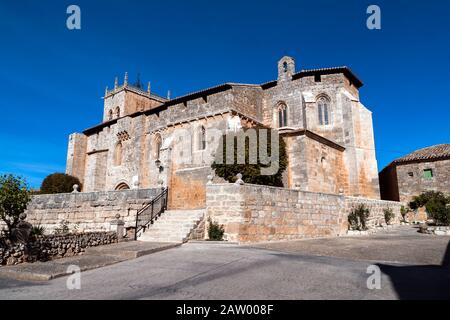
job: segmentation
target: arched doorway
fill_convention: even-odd
[[[121,190],[128,190],[131,188],[128,186],[129,185],[123,182],[122,182],[118,184],[115,189],[116,191]]]

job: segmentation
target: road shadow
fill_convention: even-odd
[[[450,241],[444,254],[441,266],[431,265],[405,266],[395,266],[383,264],[377,264],[383,273],[389,277],[400,300],[446,300],[450,299]]]

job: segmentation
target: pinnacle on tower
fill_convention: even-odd
[[[149,80],[147,88],[147,92],[150,96],[151,92],[151,84]]]
[[[114,89],[116,90],[118,87],[118,77],[115,77]]]
[[[125,72],[124,81],[124,86],[127,86],[128,84],[128,72]]]

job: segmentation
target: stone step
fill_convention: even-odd
[[[178,224],[166,224],[160,223],[162,224],[156,224],[156,223],[147,229],[148,230],[169,229],[190,229],[196,225],[196,223],[188,224],[182,224],[184,225]]]
[[[161,224],[162,223],[167,224],[171,224],[175,225],[181,224],[188,225],[197,223],[202,220],[201,219],[185,218],[187,219],[179,220],[155,220],[157,221]],[[189,219],[189,221],[185,221],[188,219]],[[156,223],[152,224],[155,225],[155,224]]]
[[[176,242],[181,243],[187,241],[188,238],[193,229],[200,223],[204,216],[205,212],[204,210],[167,210],[140,236],[138,240],[149,242]]]

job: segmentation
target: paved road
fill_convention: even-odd
[[[323,240],[296,241],[301,244],[295,250],[292,242],[271,249],[224,244],[192,243],[183,246],[114,265],[81,273],[81,290],[67,290],[65,277],[42,283],[0,279],[0,299],[252,299],[371,299],[450,298],[450,269],[436,265],[405,264],[382,263],[378,264],[383,272],[380,290],[368,290],[366,283],[368,275],[365,271],[375,262],[363,260],[364,255],[356,257],[318,256],[312,251],[303,252],[300,247],[314,246]],[[427,236],[414,234],[409,230],[406,234],[396,233],[388,235],[393,245],[407,235],[410,242],[417,242],[418,248],[414,252],[415,257],[420,257],[423,252],[419,245]],[[339,238],[326,244],[334,247],[334,252],[339,252]],[[428,237],[427,241],[448,242],[450,238]],[[363,246],[368,250],[372,249],[365,239]],[[356,244],[361,238],[351,239]],[[445,255],[445,249],[436,255]],[[408,257],[410,261],[415,259]]]
[[[450,237],[442,236],[425,235],[418,233],[418,226],[404,226],[391,230],[377,233],[368,237],[346,237],[274,243],[259,244],[257,247],[280,251],[288,253],[335,257],[356,260],[369,260],[379,262],[385,261],[390,262],[421,265],[439,265],[446,264],[450,266],[450,249],[449,247]]]

